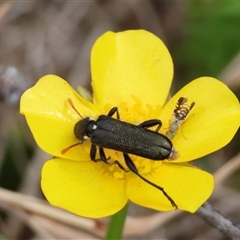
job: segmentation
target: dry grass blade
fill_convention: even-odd
[[[13,211],[18,211],[28,217],[27,221],[31,223],[32,226],[42,227],[43,231],[41,232],[49,232],[56,236],[61,237],[65,235],[63,229],[69,234],[75,238],[80,232],[82,233],[81,229],[90,232],[98,232],[98,224],[93,220],[80,217],[67,212],[61,209],[53,207],[49,205],[44,201],[28,196],[0,188],[0,205],[2,208],[9,209]]]
[[[235,172],[239,170],[240,166],[240,153],[235,156],[235,157],[230,160],[219,169],[216,171],[214,175],[215,179],[215,183],[217,187],[222,184],[225,180]]]
[[[181,215],[183,213],[180,211],[174,211],[176,212],[172,212],[158,213],[146,216],[138,217],[129,217],[128,215],[126,222],[124,230],[124,236],[139,236],[143,234],[145,234],[167,223],[176,217]]]
[[[5,16],[11,8],[13,4],[13,3],[9,1],[4,1],[6,2],[2,2],[0,5],[0,23],[1,21]]]
[[[219,79],[220,79],[231,88],[234,89],[236,89],[240,87],[240,53],[237,54],[237,55],[229,64],[221,74],[219,77]]]

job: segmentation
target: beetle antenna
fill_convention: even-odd
[[[83,119],[82,115],[81,115],[74,105],[74,104],[71,98],[67,98],[67,100],[70,105],[81,118]]]
[[[80,144],[80,142],[76,143],[72,145],[69,146],[61,151],[61,154],[64,154],[72,148]]]

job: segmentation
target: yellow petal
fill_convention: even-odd
[[[179,164],[163,163],[151,174],[143,175],[148,179],[154,183],[164,188],[166,192],[174,201],[177,205],[179,209],[184,210],[191,212],[195,212],[209,197],[213,190],[214,181],[212,175],[188,164]],[[171,204],[169,200],[165,197],[161,191],[153,187],[139,178],[140,177],[130,178],[127,182],[127,194],[130,200],[137,204],[150,208],[162,211],[174,210],[175,209]]]
[[[64,158],[79,160],[80,159],[84,160],[89,159],[89,143],[79,145],[73,148],[64,154],[60,151],[75,143],[79,142],[74,135],[74,126],[81,118],[70,105],[66,99],[71,98],[75,106],[83,117],[89,116],[94,117],[96,114],[96,110],[92,103],[85,100],[76,92],[72,88],[68,83],[59,77],[54,75],[47,75],[40,79],[35,86],[29,89],[22,95],[20,105],[20,112],[25,115],[28,124],[38,145],[45,151],[55,156],[61,156]]]
[[[91,102],[93,101],[92,96],[88,90],[83,87],[79,85],[77,88],[78,91],[81,96],[88,101]]]
[[[118,106],[120,102],[126,102],[128,106],[132,106],[135,102],[134,97],[142,100],[144,104],[149,104],[154,107],[159,105],[163,105],[167,97],[172,80],[173,74],[173,65],[171,57],[163,42],[153,34],[144,30],[131,30],[118,33],[108,32],[101,36],[96,42],[93,47],[91,57],[92,86],[93,88],[93,100],[99,109],[103,109],[106,103],[113,107]]]
[[[160,118],[164,120],[162,131],[167,131],[172,114],[172,113],[179,98],[186,95],[189,104],[195,101],[195,105],[190,112],[186,120],[181,126],[173,140],[174,147],[180,152],[181,157],[174,161],[179,162],[192,160],[204,156],[221,148],[230,142],[239,127],[240,121],[240,107],[239,102],[235,95],[229,89],[225,84],[213,78],[207,77],[203,77],[193,81],[180,90],[166,105],[163,110]]]
[[[46,162],[42,170],[42,174],[41,187],[47,199],[51,204],[65,209],[78,215],[94,218],[99,218],[114,214],[122,208],[126,204],[127,200],[125,185],[125,181],[114,178],[107,173],[108,166],[106,167],[104,163],[84,162],[80,162],[57,158]]]

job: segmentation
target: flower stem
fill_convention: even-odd
[[[127,215],[128,208],[128,204],[126,204],[121,210],[113,215],[110,220],[107,233],[104,239],[107,240],[121,240],[122,238],[122,234],[126,217]]]

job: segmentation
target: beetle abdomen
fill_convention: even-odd
[[[96,122],[97,129],[98,130],[94,132],[91,138],[91,142],[101,147],[115,150],[136,155],[154,160],[161,160],[165,159],[169,157],[172,151],[172,143],[168,138],[161,134],[157,132],[141,127],[112,118],[104,115],[100,115]]]

